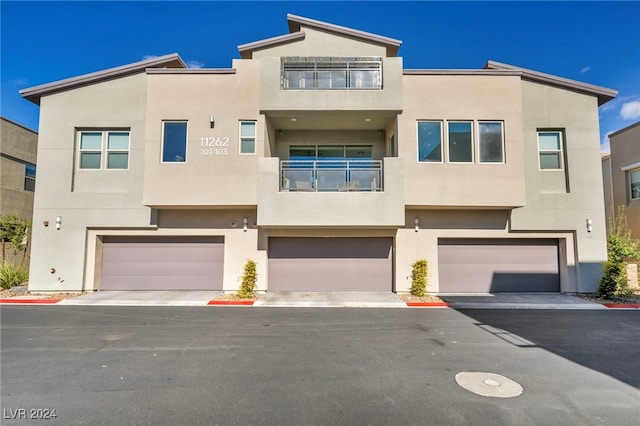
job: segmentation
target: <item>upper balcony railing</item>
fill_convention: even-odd
[[[382,58],[378,57],[282,57],[281,62],[281,89],[296,90],[338,90],[361,89],[382,89]]]
[[[280,165],[280,191],[321,191],[325,192],[350,191],[370,192],[383,190],[382,180],[383,176],[382,160],[346,160],[281,160]]]

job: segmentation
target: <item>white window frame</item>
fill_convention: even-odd
[[[188,141],[189,129],[188,120],[180,119],[172,119],[168,120],[162,120],[162,124],[160,154],[160,160],[161,164],[186,164],[188,160]],[[185,136],[185,156],[184,161],[164,161],[164,155],[165,133],[165,123],[186,123]]]
[[[77,129],[77,169],[83,171],[125,171],[129,170],[130,164],[131,140],[131,129]],[[128,133],[128,145],[127,149],[108,149],[108,139],[110,133]],[[82,135],[84,133],[101,133],[101,144],[100,149],[81,149]],[[127,153],[127,168],[108,168],[108,159],[109,153]],[[82,168],[81,163],[82,153],[100,153],[100,168]]]
[[[477,133],[476,140],[477,160],[478,164],[506,164],[505,141],[505,128],[504,121],[498,120],[478,120],[476,127],[477,127],[476,132]],[[501,161],[482,161],[481,152],[481,147],[480,143],[481,141],[480,130],[481,124],[500,124],[501,130],[501,149],[502,157]]]
[[[559,130],[537,130],[536,135],[537,151],[539,171],[546,172],[556,172],[564,170],[564,144],[565,146],[563,131]],[[559,138],[559,148],[556,150],[542,150],[540,147],[540,133],[553,133],[558,134]],[[540,159],[542,153],[558,153],[559,157],[559,168],[556,169],[542,168]]]
[[[257,151],[257,120],[240,120],[238,124],[238,151],[240,155],[255,155]],[[253,124],[254,132],[253,137],[246,136],[242,137],[242,124],[249,123]],[[242,152],[243,141],[248,141],[253,139],[253,152]]]
[[[443,164],[445,161],[445,154],[446,148],[444,132],[444,124],[443,120],[420,119],[416,121],[416,157],[418,164]],[[440,161],[421,161],[420,157],[419,134],[419,123],[438,123],[440,126]]]
[[[633,201],[640,201],[640,186],[637,190],[637,194],[635,197],[632,188],[632,184],[631,175],[637,172],[640,176],[640,166],[639,168],[633,169],[628,170],[627,173],[628,178],[627,179],[627,183],[629,194],[630,200]]]
[[[447,162],[451,164],[473,164],[476,162],[474,134],[474,120],[448,120],[445,127],[446,133],[446,150]],[[471,125],[470,133],[471,139],[470,143],[471,153],[471,160],[462,162],[456,161],[451,161],[450,150],[450,139],[449,124],[453,123],[467,123]]]

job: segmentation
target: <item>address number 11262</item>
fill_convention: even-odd
[[[204,147],[228,147],[229,145],[229,138],[227,137],[202,137],[200,138],[201,146]]]

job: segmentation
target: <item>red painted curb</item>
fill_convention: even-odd
[[[11,304],[54,304],[60,301],[59,299],[27,299],[11,298],[6,299],[0,299],[0,304],[4,303]]]
[[[450,306],[448,303],[444,302],[406,302],[407,306],[414,307],[446,307]]]
[[[608,308],[631,308],[640,309],[640,304],[625,304],[607,303],[603,303],[603,306],[605,306]]]
[[[207,303],[207,305],[234,305],[245,306],[249,306],[254,304],[254,301],[251,300],[247,301],[222,300],[221,300],[212,300]]]

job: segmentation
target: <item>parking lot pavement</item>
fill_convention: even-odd
[[[386,424],[489,425],[638,425],[640,372],[638,365],[640,317],[636,311],[444,309],[333,309],[307,308],[225,309],[191,307],[23,306],[7,306],[0,308],[3,425],[44,424],[42,420],[15,418],[20,415],[38,415],[55,410],[56,417],[46,420],[46,425],[152,424],[156,425],[229,424],[233,425]],[[501,395],[485,395],[487,391],[505,390]]]

